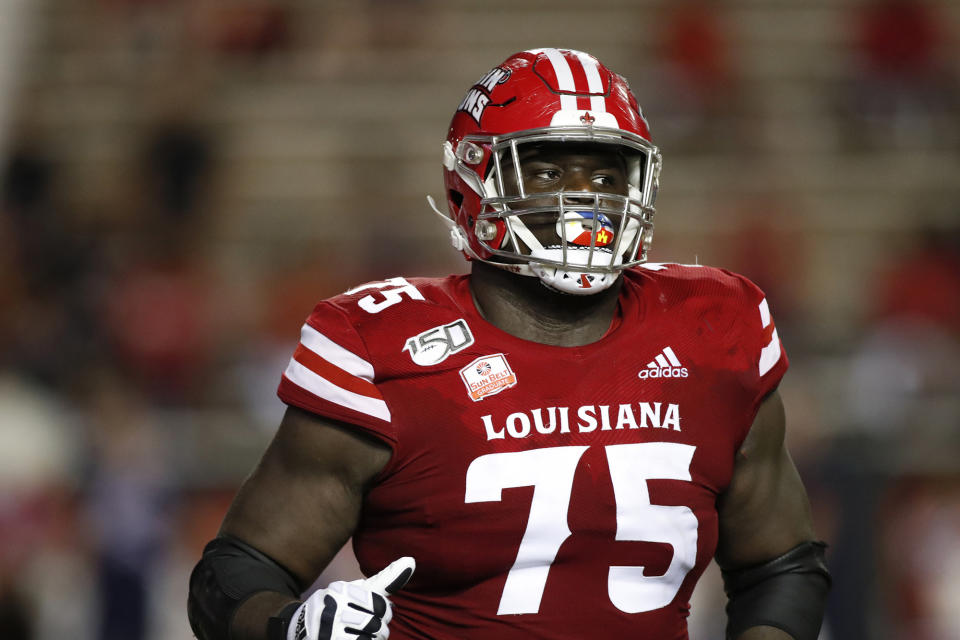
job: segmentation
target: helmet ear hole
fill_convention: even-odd
[[[448,197],[450,201],[456,209],[460,209],[464,200],[464,196],[459,192],[455,190],[451,189],[448,192]]]

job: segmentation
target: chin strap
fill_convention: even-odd
[[[526,244],[531,253],[544,250],[543,245],[539,242],[535,236],[528,228],[518,216],[509,222],[509,227],[513,234]]]
[[[456,250],[465,252],[473,258],[480,259],[472,249],[459,226],[450,217],[439,210],[432,196],[428,195],[426,197],[430,208],[443,222],[450,232],[450,237],[451,243]]]
[[[426,195],[428,204],[431,209],[442,221],[449,230],[451,243],[454,248],[467,254],[470,258],[516,274],[533,277],[540,277],[531,268],[529,264],[523,263],[515,264],[496,262],[482,258],[474,251],[461,228],[450,217],[439,210],[432,196]]]

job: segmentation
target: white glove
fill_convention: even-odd
[[[396,560],[374,576],[362,580],[333,582],[326,588],[313,593],[297,610],[287,630],[287,640],[386,640],[389,636],[388,625],[392,618],[392,606],[387,597],[404,586],[414,572],[416,565],[412,557],[406,556]]]

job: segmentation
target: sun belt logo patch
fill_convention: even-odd
[[[420,366],[432,366],[441,362],[451,355],[463,350],[474,343],[474,338],[465,320],[459,319],[451,323],[431,328],[407,340],[402,351],[408,351],[414,363]]]
[[[478,358],[460,370],[460,375],[469,395],[474,402],[479,401],[488,396],[496,394],[517,384],[517,377],[510,367],[504,355],[500,353]]]

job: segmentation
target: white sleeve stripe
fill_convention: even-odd
[[[342,388],[315,373],[292,358],[284,374],[288,380],[308,392],[318,397],[333,403],[389,422],[392,417],[384,400],[358,394]]]
[[[781,354],[781,348],[776,328],[772,333],[772,337],[770,342],[762,348],[759,363],[759,374],[761,377],[773,368],[780,358]],[[771,325],[772,320],[767,301],[764,297],[759,304],[759,309],[763,329]]]
[[[776,329],[774,329],[770,343],[762,349],[759,362],[759,375],[762,377],[779,361],[781,353],[780,343]]]
[[[301,344],[329,362],[350,374],[373,383],[374,377],[374,369],[372,364],[334,342],[309,325],[304,323],[301,332]]]
[[[769,309],[768,304],[765,298],[759,303],[759,309],[761,317],[762,323],[762,327],[765,328],[770,324],[771,320],[771,315]]]

